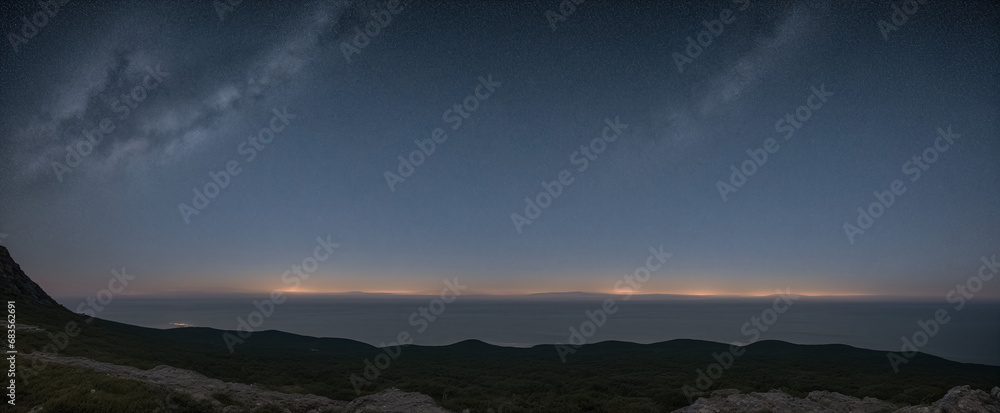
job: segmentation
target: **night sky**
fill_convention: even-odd
[[[285,289],[280,274],[312,255],[319,236],[341,245],[298,290],[422,292],[440,290],[442,278],[458,277],[477,293],[502,294],[566,291],[612,292],[615,281],[643,264],[652,246],[674,254],[640,291],[647,293],[759,295],[787,288],[802,294],[867,294],[941,297],[978,271],[982,257],[1000,253],[1000,154],[998,72],[1000,15],[996,2],[927,2],[891,31],[893,3],[886,1],[716,2],[583,2],[571,10],[557,1],[408,3],[391,12],[383,1],[227,2],[66,2],[27,39],[24,24],[42,9],[35,1],[3,2],[0,21],[5,39],[0,59],[0,240],[33,279],[55,296],[94,294],[121,267],[134,277],[127,294],[191,291],[222,293]],[[862,234],[846,230],[897,179],[905,189]],[[562,177],[568,182],[538,215],[525,205]],[[214,180],[229,181],[199,210],[195,196]],[[730,167],[756,170],[735,191],[719,190],[741,180]],[[400,157],[420,160],[412,172],[400,167]],[[378,32],[366,40],[356,34],[367,25]],[[428,145],[437,137],[432,154],[410,155]],[[240,172],[223,180],[218,173],[232,167]],[[981,295],[1000,296],[1000,290],[987,285]],[[913,156],[936,159],[919,167]]]

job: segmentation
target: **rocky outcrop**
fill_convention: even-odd
[[[797,398],[775,390],[763,393],[740,394],[739,390],[731,389],[719,390],[712,393],[711,397],[698,399],[692,405],[674,411],[673,413],[715,413],[740,412],[803,413],[1000,413],[1000,388],[994,387],[991,393],[973,389],[968,386],[954,387],[941,399],[928,406],[914,406],[904,407],[869,397],[862,399],[826,391],[813,391],[804,398]]]
[[[988,413],[1000,413],[1000,387],[994,387],[990,393],[981,390],[971,389],[970,386],[961,386],[953,388],[943,397],[929,406],[914,406],[908,407],[898,410],[893,413],[963,413],[967,412]]]
[[[822,391],[811,392],[806,398],[796,398],[785,393],[773,390],[765,393],[740,394],[738,390],[732,389],[713,392],[712,396],[708,398],[700,398],[691,405],[674,411],[674,413],[702,413],[747,412],[797,413],[857,413],[892,412],[900,406],[871,398],[859,399],[837,393]]]
[[[437,406],[431,397],[423,394],[410,392],[405,392],[392,388],[374,395],[366,396],[351,401],[348,405],[348,411],[352,413],[361,413],[365,412],[380,413],[448,413],[448,411]]]

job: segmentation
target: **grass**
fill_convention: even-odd
[[[32,378],[29,385],[23,385],[18,388],[17,406],[6,411],[19,412],[27,412],[32,408],[41,406],[43,412],[86,413],[180,412],[200,413],[205,412],[217,412],[209,402],[197,401],[185,394],[154,387],[148,384],[133,380],[119,378],[80,367],[57,365],[41,370],[38,375]]]

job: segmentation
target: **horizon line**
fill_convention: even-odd
[[[261,294],[267,295],[277,292],[288,295],[307,296],[359,296],[382,297],[427,297],[440,295],[438,293],[423,291],[351,291],[279,290],[268,291],[248,290],[235,290],[223,292],[190,291],[176,290],[157,292],[135,292],[119,294],[124,297],[171,297],[179,295],[212,296],[237,296]],[[506,298],[556,296],[612,296],[651,297],[664,296],[684,298],[759,298],[776,296],[780,293],[761,294],[757,293],[745,294],[723,293],[697,293],[631,292],[602,292],[580,291],[551,291],[553,292],[499,293],[469,292],[460,295],[464,297],[491,298]],[[791,290],[789,294],[798,297],[821,298],[880,298],[903,299],[922,299],[943,298],[938,295],[859,293],[825,293],[815,292],[797,293]],[[52,298],[80,298],[80,295],[59,295]],[[981,297],[985,299],[996,299],[1000,297]]]

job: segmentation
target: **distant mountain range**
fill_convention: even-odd
[[[23,358],[18,373],[20,398],[15,412],[41,406],[43,411],[134,411],[127,406],[153,406],[149,411],[331,411],[440,411],[501,412],[528,411],[558,412],[603,411],[612,412],[669,411],[691,405],[694,398],[706,396],[701,406],[712,410],[724,405],[727,395],[714,392],[725,388],[729,395],[743,394],[754,400],[781,399],[777,396],[752,396],[753,392],[781,391],[791,407],[817,390],[885,401],[881,408],[932,404],[959,386],[970,385],[961,395],[986,396],[1000,382],[1000,367],[961,363],[919,353],[896,375],[888,365],[885,352],[840,345],[800,345],[777,341],[760,341],[742,348],[742,355],[729,360],[730,345],[697,340],[677,340],[648,344],[609,341],[578,346],[563,363],[556,345],[538,345],[527,348],[500,347],[472,339],[446,346],[409,345],[381,348],[349,339],[309,337],[272,330],[255,332],[231,353],[222,338],[226,331],[200,327],[161,330],[123,324],[77,314],[59,305],[23,272],[4,247],[0,245],[0,298],[17,302],[18,329],[17,342]],[[548,297],[577,298],[598,294],[573,292],[544,294]],[[63,336],[73,324],[77,334]]]

